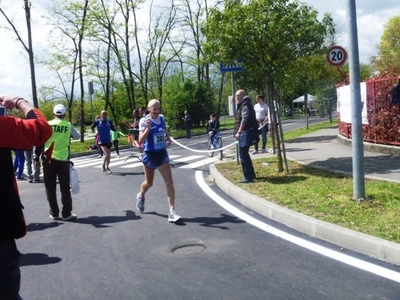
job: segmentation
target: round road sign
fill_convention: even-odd
[[[347,54],[345,49],[343,47],[339,46],[333,46],[329,51],[327,55],[327,59],[330,64],[334,66],[340,66],[344,64],[347,58]]]

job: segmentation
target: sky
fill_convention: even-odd
[[[384,30],[384,26],[391,17],[400,16],[400,4],[399,0],[356,0],[359,55],[359,59],[361,63],[369,63],[370,57],[377,54],[376,47],[379,43]],[[31,100],[30,70],[26,52],[15,38],[14,34],[0,27],[0,94],[24,97]],[[302,2],[315,8],[319,13],[322,19],[323,13],[331,13],[337,25],[339,33],[337,44],[347,49],[347,36],[348,24],[347,11],[350,0],[337,0],[333,1],[323,0],[303,0]],[[32,0],[32,10],[34,51],[36,56],[40,56],[46,48],[46,38],[48,31],[44,25],[44,21],[43,16],[48,3],[53,0]],[[1,7],[7,8],[7,12],[15,21],[16,27],[22,32],[26,32],[26,28],[24,12],[22,8],[23,4],[23,0],[0,0]],[[36,67],[37,87],[39,88],[44,85],[51,84],[53,75],[39,65]],[[0,26],[5,24],[4,16],[0,16]]]

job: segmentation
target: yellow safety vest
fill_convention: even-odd
[[[65,161],[69,159],[69,147],[71,135],[71,124],[67,121],[59,119],[55,119],[48,122],[53,129],[53,133],[51,137],[45,144],[45,149],[46,151],[54,140],[54,146],[52,155],[52,159],[60,160]]]

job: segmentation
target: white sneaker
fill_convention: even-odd
[[[62,219],[64,221],[69,221],[73,220],[77,218],[77,215],[76,215],[72,213],[71,214],[71,215],[67,217]]]
[[[181,220],[181,216],[177,214],[175,210],[174,209],[169,213],[168,217],[168,221],[172,223],[174,223],[180,220]]]
[[[144,212],[145,208],[145,199],[142,195],[140,191],[137,195],[137,199],[136,208],[142,213]]]

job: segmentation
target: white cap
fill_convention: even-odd
[[[66,114],[66,110],[65,106],[61,104],[58,104],[54,106],[53,112],[54,114],[59,116],[62,115]]]

